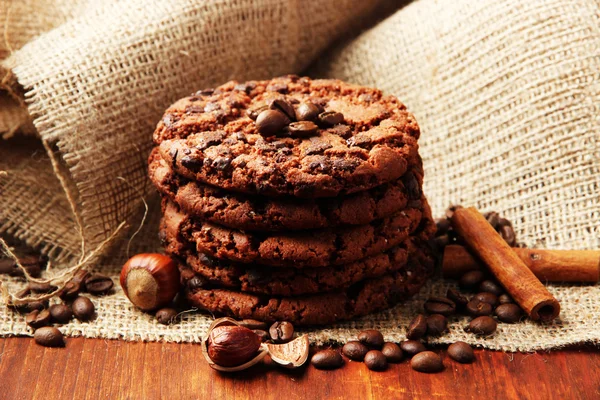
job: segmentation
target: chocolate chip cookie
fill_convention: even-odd
[[[417,164],[419,128],[415,119],[395,97],[382,95],[379,90],[348,84],[338,80],[317,80],[289,76],[266,81],[253,81],[244,83],[230,82],[213,90],[203,91],[178,101],[167,110],[154,133],[154,140],[162,157],[175,172],[191,180],[202,182],[231,191],[272,196],[290,195],[303,198],[331,197],[364,191],[398,179],[413,165]]]
[[[270,322],[281,320],[289,321],[297,325],[322,325],[353,318],[384,309],[409,298],[419,291],[433,272],[433,262],[430,256],[417,253],[408,262],[406,267],[378,278],[368,279],[357,283],[344,290],[327,293],[294,297],[277,297],[239,292],[225,289],[205,287],[200,280],[192,278],[186,282],[186,298],[195,306],[213,313],[226,315],[241,319],[249,318]]]
[[[427,201],[423,198],[418,204],[419,208],[408,207],[387,218],[365,225],[308,231],[266,234],[235,230],[189,217],[181,212],[175,204],[167,200],[163,200],[164,214],[162,224],[175,237],[186,243],[193,243],[197,251],[218,258],[244,263],[259,263],[264,265],[296,267],[317,267],[346,264],[383,252],[403,242],[414,230],[421,229],[425,231],[424,236],[430,236],[434,226]]]
[[[162,195],[166,196],[176,203],[184,213],[204,220],[235,229],[262,231],[271,231],[317,229],[345,225],[363,225],[389,216],[406,207],[409,201],[420,200],[423,173],[421,164],[412,168],[400,179],[369,190],[342,197],[319,199],[300,199],[289,197],[269,198],[225,191],[221,189],[197,182],[185,180],[174,174],[155,148],[149,159],[149,175],[154,185]]]

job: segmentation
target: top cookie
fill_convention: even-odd
[[[178,101],[167,110],[154,133],[154,140],[159,146],[161,157],[180,175],[228,190],[272,196],[290,195],[307,198],[328,197],[363,191],[397,179],[407,171],[408,167],[418,162],[418,146],[419,128],[413,115],[407,112],[405,106],[392,96],[383,96],[379,90],[347,84],[338,80],[315,80],[290,76],[266,81],[253,81],[242,84],[230,82],[214,90],[202,91]]]

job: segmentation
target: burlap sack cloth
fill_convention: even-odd
[[[514,221],[519,239],[529,245],[551,248],[600,248],[600,128],[600,2],[596,0],[415,1],[355,38],[326,51],[333,41],[349,32],[356,35],[363,21],[382,17],[390,3],[360,0],[328,1],[243,0],[217,1],[136,1],[74,2],[62,11],[58,6],[34,20],[27,10],[46,10],[50,1],[2,2],[3,37],[0,54],[11,54],[2,64],[1,105],[0,124],[11,117],[8,136],[36,135],[37,139],[12,139],[0,143],[0,185],[0,234],[19,238],[55,259],[49,274],[57,274],[81,259],[80,223],[89,268],[116,275],[129,253],[160,250],[156,238],[158,208],[145,174],[145,159],[151,144],[151,133],[165,107],[182,95],[232,79],[254,79],[309,69],[308,74],[335,77],[380,88],[401,98],[416,115],[422,128],[421,150],[426,168],[425,190],[437,216],[452,202],[496,210]],[[583,342],[600,342],[600,285],[548,285],[562,304],[561,319],[550,325],[533,324],[502,325],[492,338],[479,338],[463,333],[464,319],[453,320],[450,333],[432,342],[451,342],[459,339],[488,348],[526,351]],[[184,314],[180,323],[167,327],[157,324],[153,317],[133,309],[118,287],[114,295],[94,299],[99,317],[92,323],[73,322],[61,328],[68,335],[136,340],[199,341],[211,318],[194,312]],[[345,341],[365,327],[379,327],[390,340],[404,339],[404,327],[430,293],[442,294],[453,283],[435,280],[417,298],[384,313],[310,332],[314,342]],[[2,306],[0,310],[0,335],[31,334],[21,317]],[[151,206],[142,231],[128,241],[140,221],[143,195]],[[23,283],[5,278],[4,287],[14,292]],[[111,237],[124,220],[130,228]],[[93,252],[106,255],[98,262]]]

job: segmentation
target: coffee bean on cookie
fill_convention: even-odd
[[[288,128],[289,132],[292,137],[308,137],[314,135],[318,129],[317,125],[310,121],[301,121],[299,122],[294,122],[289,124]]]
[[[281,99],[275,99],[270,103],[269,108],[275,110],[282,112],[290,121],[294,121],[296,117],[295,111],[293,105],[289,102],[285,100]]]
[[[271,136],[281,132],[290,122],[289,118],[284,114],[281,111],[269,109],[261,112],[258,116],[256,120],[257,128],[260,134],[267,136]]]
[[[343,122],[344,118],[343,114],[333,111],[329,111],[319,114],[318,119],[319,123],[323,125],[324,126],[333,126],[335,125]]]
[[[316,105],[312,103],[308,102],[304,102],[299,104],[295,111],[297,121],[315,121],[322,110]]]

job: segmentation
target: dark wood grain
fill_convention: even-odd
[[[66,349],[42,348],[28,338],[0,338],[0,398],[5,399],[194,399],[321,399],[453,398],[470,399],[488,398],[493,399],[585,399],[600,398],[600,349],[591,347],[527,354],[476,350],[477,361],[470,365],[456,364],[441,350],[446,368],[441,374],[425,374],[412,371],[407,361],[392,366],[386,372],[371,372],[362,363],[348,362],[342,369],[335,371],[320,371],[310,367],[292,371],[260,366],[235,374],[223,374],[210,369],[204,361],[199,346],[191,344],[133,343],[95,339],[68,338]]]

